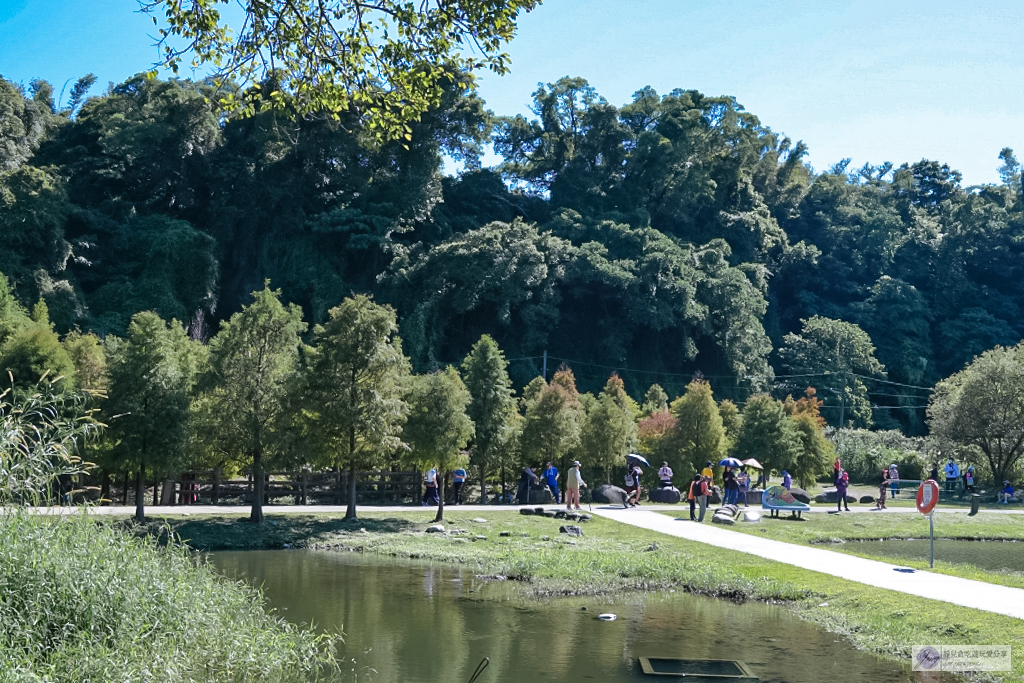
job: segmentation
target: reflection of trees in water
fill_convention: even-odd
[[[374,679],[425,682],[466,680],[483,656],[491,659],[488,676],[496,683],[537,680],[632,680],[637,656],[738,659],[748,663],[766,680],[818,681],[837,676],[892,681],[899,666],[879,660],[794,617],[784,608],[754,604],[737,605],[726,601],[683,594],[629,594],[617,597],[570,598],[530,601],[517,598],[516,587],[503,582],[481,581],[450,567],[378,563],[345,553],[271,551],[227,554],[218,564],[227,575],[260,577],[272,605],[289,607],[281,613],[292,621],[314,621],[318,629],[338,630],[348,623],[343,654],[356,660],[357,669],[368,665],[378,672]],[[596,614],[607,611],[619,614],[616,622],[598,622]]]

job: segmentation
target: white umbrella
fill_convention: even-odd
[[[754,458],[750,458],[741,462],[746,466],[752,467],[756,469],[763,470],[763,466]]]

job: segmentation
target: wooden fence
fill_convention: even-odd
[[[267,474],[264,485],[264,504],[271,504],[282,497],[290,497],[295,505],[319,504],[344,505],[348,503],[349,489],[349,473],[345,471],[316,472],[303,471],[297,472]],[[228,501],[251,505],[253,493],[252,477],[237,479],[224,479],[219,471],[199,471],[182,474],[177,480],[164,482],[161,502],[174,505],[205,504],[219,504]],[[410,501],[419,501],[422,496],[422,474],[417,472],[369,471],[356,473],[356,501],[360,504],[399,504]]]

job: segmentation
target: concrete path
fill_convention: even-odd
[[[249,515],[250,506],[206,505],[159,506],[147,505],[144,510],[147,516],[183,516],[208,514],[235,515]],[[268,505],[263,508],[265,515],[284,514],[345,514],[345,505]],[[554,510],[562,506],[552,505],[543,506],[495,505],[445,505],[445,512],[468,512],[481,513],[499,511],[516,511],[521,507],[546,507]],[[396,513],[431,512],[437,508],[408,505],[374,506],[360,505],[357,509],[358,513],[370,512],[379,513],[391,512]],[[852,507],[848,514],[869,514],[874,515],[919,513],[912,507],[875,510],[869,507]],[[99,506],[91,508],[93,513],[104,515],[134,515],[135,506]],[[679,511],[681,517],[688,513],[688,508],[684,506],[652,505],[647,510]],[[78,508],[53,506],[44,508],[36,508],[37,512],[66,513]],[[968,514],[968,508],[936,508],[936,514]],[[1024,514],[1024,510],[982,509],[981,514]],[[821,514],[836,511],[832,506],[811,506],[810,513]],[[586,511],[588,506],[584,504],[582,511]],[[758,505],[750,508],[760,510]]]
[[[894,570],[899,566],[840,553],[757,537],[711,524],[709,520],[702,524],[677,519],[649,510],[601,506],[594,508],[593,514],[619,522],[681,538],[741,552],[884,589],[937,600],[963,606],[1024,619],[1024,590],[924,571],[902,572]]]

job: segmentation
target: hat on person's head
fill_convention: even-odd
[[[1008,480],[1004,480],[1003,484],[1010,484],[1010,481]]]
[[[707,461],[707,466],[712,466],[712,461]]]
[[[573,465],[574,467],[578,467],[582,465],[581,464],[579,461],[573,461]]]
[[[668,466],[668,462],[667,461],[663,461],[663,466]]]

